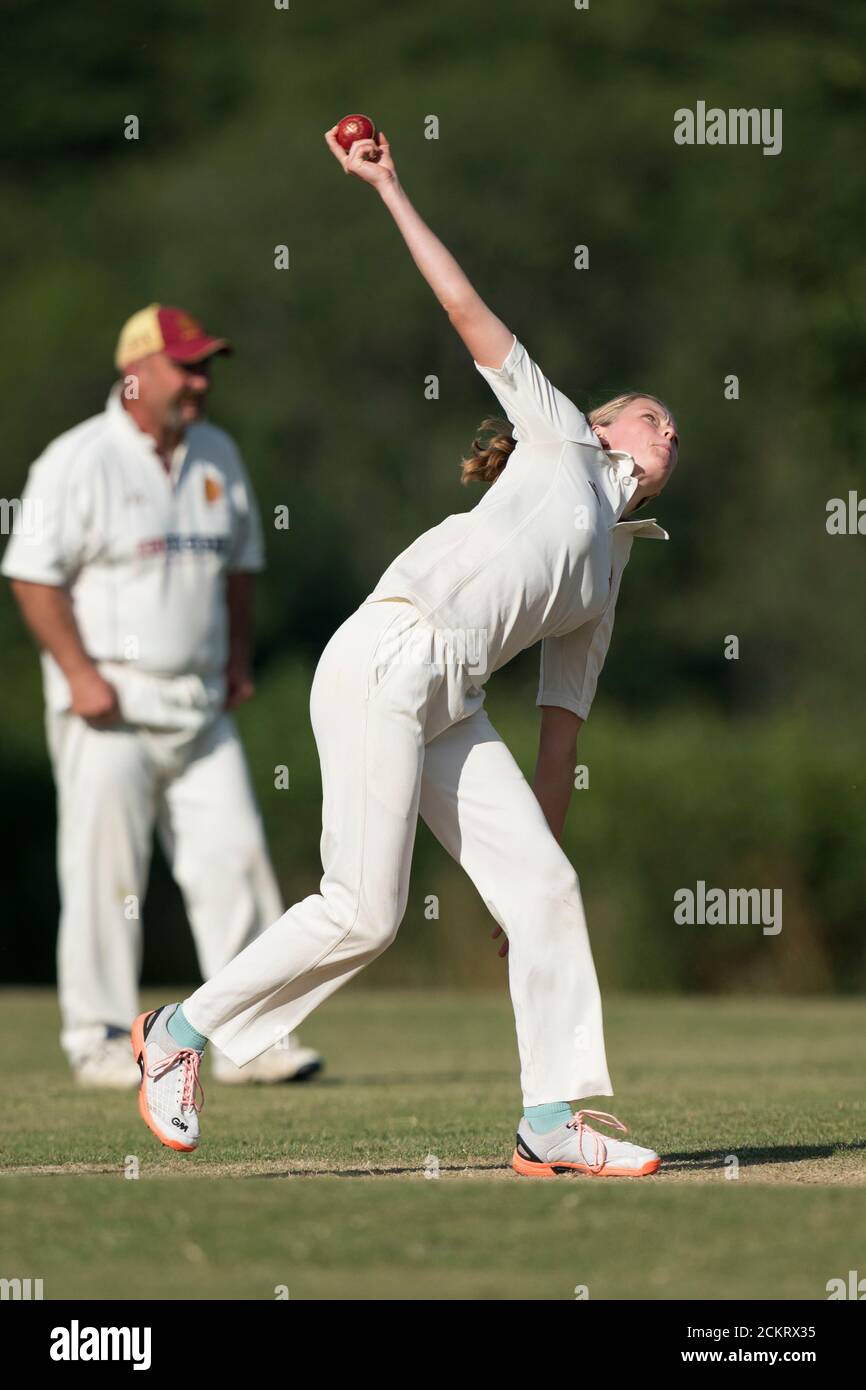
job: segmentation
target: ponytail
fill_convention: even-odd
[[[492,483],[499,477],[516,445],[510,424],[502,419],[490,417],[484,420],[479,428],[479,437],[473,440],[472,455],[461,460],[461,482],[465,485],[471,482]],[[485,433],[489,438],[483,440]]]

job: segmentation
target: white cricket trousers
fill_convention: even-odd
[[[46,727],[57,790],[58,818],[57,843],[61,914],[57,948],[58,989],[62,1023],[61,1046],[73,1062],[103,1037],[105,1024],[129,1028],[139,1008],[138,987],[142,955],[141,905],[146,889],[155,826],[183,897],[204,979],[217,972],[285,909],[268,854],[264,833],[240,740],[232,717],[224,713],[194,736],[137,727],[124,722],[99,730],[72,713],[47,712]]]
[[[466,704],[484,698],[452,651],[446,660],[434,652],[435,629],[406,601],[388,600],[365,603],[335,632],[319,660],[311,692],[311,718],[321,763],[323,791],[322,876],[319,892],[298,902],[182,1004],[190,1023],[238,1065],[245,1064],[293,1030],[317,1006],[393,942],[407,904],[411,862],[418,814],[467,873],[509,940],[508,967],[525,1106],[613,1094],[604,1051],[601,1002],[576,872],[550,830],[534,793],[480,704],[466,716]]]

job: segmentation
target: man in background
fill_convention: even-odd
[[[140,1079],[129,1045],[142,957],[140,905],[146,889],[155,826],[185,903],[203,976],[206,980],[284,912],[240,740],[230,711],[253,696],[250,666],[254,574],[264,565],[261,519],[245,467],[233,439],[204,419],[212,358],[232,349],[178,308],[154,304],[130,317],[121,332],[114,361],[122,379],[111,389],[104,411],[56,438],[32,466],[23,498],[39,519],[36,536],[13,534],[2,562],[23,616],[42,653],[47,738],[57,790],[61,914],[57,953],[62,1046],[81,1084],[132,1088]],[[212,1069],[217,1080],[277,1082],[303,1078],[320,1069],[323,1059],[288,1035],[242,1069],[215,1052]]]

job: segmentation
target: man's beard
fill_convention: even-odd
[[[199,396],[185,395],[174,402],[169,408],[166,419],[166,427],[172,434],[182,435],[189,422],[184,416],[184,407],[187,402],[194,401],[198,407],[196,419],[200,419],[204,413],[204,399]]]

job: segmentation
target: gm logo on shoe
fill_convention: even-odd
[[[187,1131],[188,1125],[176,1117],[172,1117],[171,1124],[177,1127],[184,1131]]]

